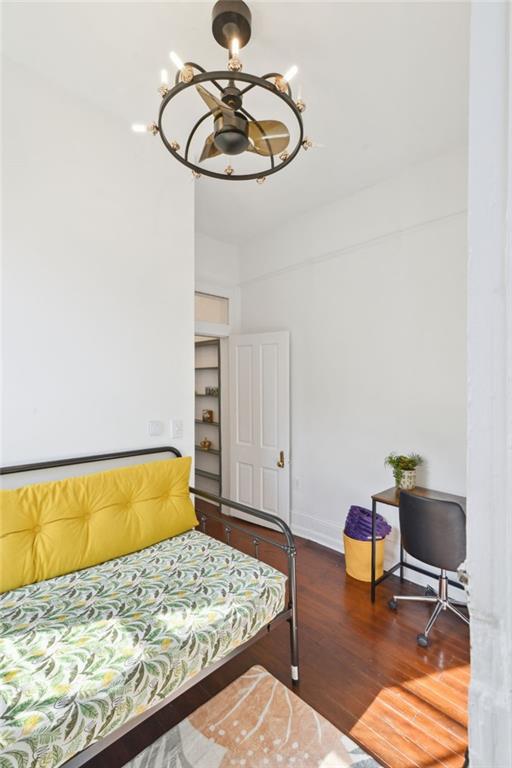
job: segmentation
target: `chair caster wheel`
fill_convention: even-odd
[[[428,647],[429,643],[428,637],[424,634],[419,634],[417,637],[417,644],[421,647],[425,648]]]
[[[388,602],[388,606],[391,610],[396,611],[398,606],[398,605],[397,601],[393,598],[390,598]]]

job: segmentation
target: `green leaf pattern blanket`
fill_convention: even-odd
[[[190,678],[250,638],[284,608],[286,577],[276,570],[200,532],[194,530],[132,554],[91,568],[28,586],[0,595],[0,768],[54,768],[171,693]]]

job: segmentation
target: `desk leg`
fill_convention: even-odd
[[[376,517],[376,501],[372,499],[372,514],[371,537],[371,602],[374,603],[375,601],[375,572],[376,548],[375,539]]]
[[[404,559],[404,552],[402,542],[402,540],[400,540],[400,583],[403,584],[404,580],[404,569],[403,565]]]

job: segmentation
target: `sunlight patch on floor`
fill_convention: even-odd
[[[350,733],[364,747],[368,748],[370,739],[379,738],[388,754],[387,759],[390,765],[405,765],[420,768],[433,768],[438,765],[447,768],[462,768],[467,741],[467,682],[469,671],[469,663],[405,680],[399,684],[383,687],[360,716]]]

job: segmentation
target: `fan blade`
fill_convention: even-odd
[[[278,154],[286,149],[289,143],[290,137],[288,130],[283,122],[272,120],[264,120],[262,121],[250,121],[248,125],[249,135],[251,143],[247,150],[258,154],[268,156]]]
[[[235,112],[223,102],[200,85],[196,85],[196,89],[214,116],[225,113],[231,115]]]
[[[214,142],[214,135],[210,134],[207,138],[204,145],[199,161],[200,162],[213,157],[220,155],[221,153],[216,146]]]

